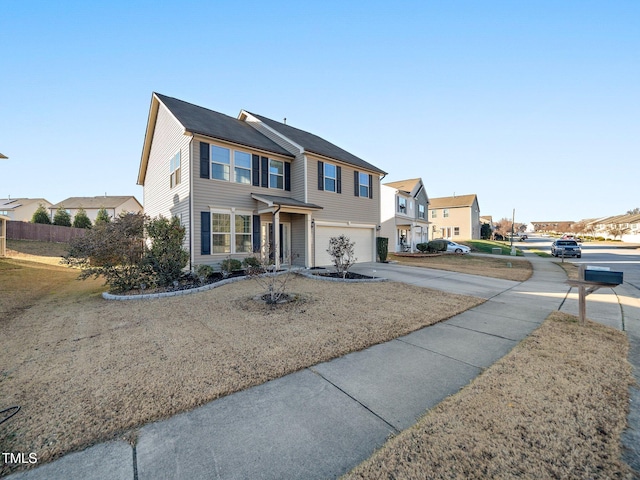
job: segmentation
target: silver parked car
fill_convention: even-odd
[[[568,239],[558,239],[552,243],[551,250],[551,254],[555,257],[562,256],[567,257],[574,256],[581,259],[581,248],[577,241]]]
[[[457,243],[452,241],[447,241],[447,253],[467,254],[471,251],[470,247],[463,245]]]

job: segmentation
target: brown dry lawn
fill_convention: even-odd
[[[620,434],[625,427],[629,396],[628,387],[632,382],[631,367],[627,361],[628,343],[624,333],[592,322],[581,328],[574,316],[556,312],[539,328],[507,355],[459,393],[447,399],[430,411],[414,426],[387,442],[385,446],[344,478],[349,479],[400,479],[419,478],[448,479],[525,478],[600,479],[633,478],[631,471],[621,460]]]
[[[194,295],[139,301],[117,302],[102,300],[100,280],[76,281],[77,271],[62,267],[16,259],[0,260],[0,396],[1,408],[19,404],[23,410],[0,426],[0,444],[5,452],[36,452],[40,464],[63,454],[112,437],[135,437],[134,427],[196,407],[214,399],[330,359],[383,342],[452,316],[484,301],[473,297],[444,293],[397,283],[346,284],[292,277],[289,290],[301,296],[297,302],[273,310],[251,299],[260,292],[255,281],[242,281]]]
[[[516,281],[525,281],[531,277],[533,270],[531,264],[528,260],[513,257],[497,258],[479,255],[465,255],[445,254],[430,256],[401,256],[390,254],[389,259],[405,265],[424,267],[477,275]]]

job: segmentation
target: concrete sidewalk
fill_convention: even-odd
[[[389,342],[321,364],[220,399],[199,408],[140,428],[135,449],[123,442],[111,442],[94,446],[33,470],[7,477],[13,479],[54,479],[58,478],[111,479],[161,479],[240,478],[291,479],[336,478],[370,456],[389,436],[413,425],[418,417],[448,396],[457,392],[534,330],[553,310],[573,308],[564,272],[547,259],[531,257],[535,272],[530,280],[521,283],[425,269],[378,264],[358,265],[357,271],[377,270],[375,275],[431,288],[474,295],[487,299],[485,303],[445,321]],[[640,309],[632,305],[629,310],[636,315],[634,327],[639,329]],[[593,302],[588,302],[588,315],[596,311]],[[613,310],[606,309],[614,324],[623,318],[613,319]]]

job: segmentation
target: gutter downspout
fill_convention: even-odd
[[[193,143],[194,137],[192,133],[189,142],[189,185],[188,189],[189,201],[189,210],[188,214],[189,230],[189,250],[190,254],[189,261],[189,268],[192,272],[194,268],[194,248],[195,250],[193,230],[194,225],[193,210],[193,176],[194,166],[193,157]]]

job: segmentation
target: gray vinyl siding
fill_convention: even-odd
[[[314,213],[313,216],[316,220],[342,222],[352,222],[368,224],[378,224],[380,220],[380,181],[377,173],[358,170],[350,165],[318,157],[308,154],[307,159],[308,165],[307,170],[308,202],[322,206],[323,210]],[[318,160],[325,161],[341,166],[342,194],[318,190],[318,173],[317,164]],[[354,170],[373,175],[373,198],[355,197],[354,192]]]
[[[184,135],[182,127],[168,111],[164,105],[160,104],[152,141],[146,175],[143,188],[144,213],[152,218],[161,215],[168,218],[175,216],[181,219],[182,224],[186,227],[185,246],[188,247],[190,235],[189,214],[190,142],[190,136]],[[170,160],[180,150],[181,176],[181,183],[174,187],[170,188]]]
[[[280,135],[274,132],[261,122],[248,117],[246,122],[261,133],[289,152],[296,156],[291,163],[291,197],[301,201],[307,201],[305,197],[305,189],[304,154],[301,149]]]
[[[292,263],[297,266],[305,266],[306,257],[305,256],[307,240],[306,219],[306,215],[290,215],[291,227],[291,241]]]
[[[194,157],[192,163],[194,169],[193,182],[193,206],[194,246],[193,256],[195,265],[206,264],[217,264],[227,256],[223,255],[201,255],[201,221],[200,212],[207,212],[212,209],[227,209],[234,208],[240,211],[257,214],[257,201],[250,196],[253,192],[292,198],[291,192],[288,191],[219,180],[200,178],[200,141],[228,148],[246,152],[284,161],[291,161],[292,159],[271,154],[217,141],[209,141],[205,139],[195,139],[193,147]],[[247,254],[232,255],[233,258],[245,258]],[[292,166],[292,179],[293,177],[293,164]]]

